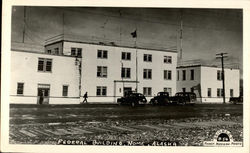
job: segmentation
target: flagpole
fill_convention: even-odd
[[[135,42],[136,56],[136,92],[138,92],[138,62],[137,49],[137,37],[136,35]]]

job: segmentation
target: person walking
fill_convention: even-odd
[[[83,97],[84,99],[82,103],[86,102],[87,104],[87,99],[88,97],[87,92],[86,92]]]

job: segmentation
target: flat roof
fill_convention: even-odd
[[[221,66],[212,65],[208,65],[198,64],[196,65],[188,65],[178,66],[175,68],[179,69],[184,68],[197,67],[206,67],[217,68],[221,68]],[[223,67],[226,69],[240,69],[238,68],[233,68],[226,66]]]
[[[137,41],[137,45],[135,48],[135,42],[133,41],[119,42],[119,40],[116,40],[117,42],[114,42],[114,40],[106,40],[104,41],[96,39],[92,39],[84,37],[80,37],[68,35],[62,35],[62,34],[50,38],[45,41],[45,47],[50,45],[53,44],[61,42],[66,42],[79,43],[95,45],[108,46],[113,47],[117,47],[130,48],[137,49],[152,50],[159,51],[172,52],[177,53],[177,48],[176,46],[169,48],[167,48],[163,47],[163,44],[149,44],[138,42]],[[117,41],[118,42],[120,43],[118,45]]]

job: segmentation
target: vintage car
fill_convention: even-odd
[[[126,94],[125,96],[117,99],[117,103],[120,105],[130,105],[134,107],[135,106],[141,104],[146,104],[147,102],[147,101],[144,95],[140,93],[131,92],[131,93]]]
[[[229,102],[233,104],[243,104],[243,96],[238,96],[240,97],[230,97]]]
[[[153,97],[150,101],[150,104],[155,105],[165,105],[169,104],[169,93],[167,92],[160,92],[156,95],[158,96]]]
[[[179,92],[174,95],[176,96],[170,97],[169,98],[169,102],[170,104],[174,104],[189,105],[189,104],[194,105],[197,100],[196,98],[196,94],[192,92]]]

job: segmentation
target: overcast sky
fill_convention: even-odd
[[[148,46],[152,47],[156,46],[169,49],[180,48],[180,43],[179,39],[180,35],[180,9],[172,9],[166,8],[162,9],[150,8],[86,8],[40,7],[26,7],[25,34],[25,43],[40,45],[44,45],[45,39],[52,37],[56,35],[62,34],[64,28],[64,34],[83,36],[83,38],[90,39],[96,38],[100,41],[112,41],[117,44],[122,43],[129,43],[133,42],[133,38],[131,37],[130,33],[137,29],[137,42],[139,47]],[[181,9],[183,22],[183,60],[200,59],[217,63],[221,61],[215,59],[215,54],[221,52],[226,52],[230,54],[226,63],[239,63],[242,70],[242,58],[243,54],[242,47],[242,11],[233,9]],[[23,39],[24,17],[24,8],[20,6],[13,7],[12,16],[12,41],[22,43]]]

